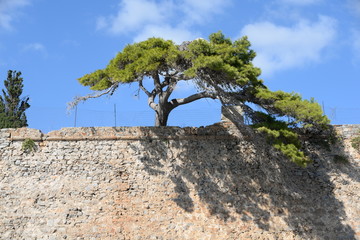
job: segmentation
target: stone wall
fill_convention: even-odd
[[[349,124],[347,125],[334,125],[335,128],[340,135],[345,138],[348,139],[352,138],[356,136],[359,136],[360,132],[360,124],[352,124],[354,125]]]
[[[308,150],[315,163],[306,168],[300,168],[285,159],[245,126],[239,130],[228,122],[204,128],[148,127],[106,128],[67,128],[45,134],[33,129],[0,129],[0,239],[360,239],[359,156],[350,146],[346,145],[326,150],[311,143]],[[21,146],[26,138],[33,139],[36,145],[35,151],[24,151]],[[340,133],[344,132],[341,126],[337,128]],[[348,161],[335,161],[340,158]]]
[[[353,157],[353,159],[359,163],[360,155],[360,149],[354,149],[352,146],[351,140],[356,137],[360,135],[360,124],[352,125],[336,125],[334,126],[336,131],[340,137],[342,143],[345,150],[345,154]]]

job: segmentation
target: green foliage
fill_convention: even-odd
[[[358,151],[359,153],[360,151],[360,133],[359,131],[359,136],[355,137],[352,139],[351,140],[352,147]]]
[[[257,123],[252,126],[258,130],[258,131],[265,134],[267,139],[275,148],[281,152],[291,160],[300,166],[306,167],[311,161],[304,153],[301,149],[301,143],[298,134],[294,132],[294,129],[289,128],[285,122],[277,120],[269,115],[261,112],[257,112],[258,116],[259,115]]]
[[[27,119],[24,111],[30,107],[29,102],[29,97],[22,98],[20,97],[22,93],[23,89],[23,79],[20,77],[22,72],[18,72],[9,70],[7,80],[4,81],[4,85],[6,89],[6,92],[4,89],[2,90],[3,96],[0,96],[0,128],[17,128],[27,126]]]
[[[31,139],[28,138],[24,140],[22,144],[22,150],[27,153],[31,152],[36,150],[36,146],[35,142]]]
[[[254,67],[251,62],[256,55],[254,51],[249,49],[250,43],[246,37],[240,39],[232,43],[230,39],[226,39],[222,33],[218,32],[210,35],[210,42],[203,39],[194,40],[182,49],[181,46],[175,45],[172,41],[159,38],[150,38],[142,42],[126,46],[115,58],[111,60],[106,68],[94,72],[86,75],[78,79],[82,85],[87,86],[94,90],[104,90],[108,88],[115,82],[126,83],[135,82],[141,80],[145,77],[154,77],[154,74],[168,75],[172,72],[183,72],[183,79],[176,79],[181,80],[197,79],[202,81],[208,81],[208,84],[220,84],[224,87],[229,86],[235,87],[239,84],[243,86],[250,82],[253,84],[260,84],[263,82],[257,79],[261,72],[259,68]],[[209,76],[216,82],[211,83]]]
[[[275,144],[274,147],[279,150],[292,161],[298,165],[304,167],[306,167],[309,163],[313,162],[306,156],[305,156],[304,152],[300,151],[297,147],[292,144],[288,144],[280,143],[279,144]]]
[[[295,93],[288,93],[281,91],[273,92],[266,88],[257,88],[255,94],[255,102],[264,109],[266,113],[257,114],[253,119],[254,127],[258,129],[260,132],[264,132],[275,148],[279,150],[294,162],[301,166],[305,166],[312,161],[301,150],[301,145],[298,134],[295,132],[297,128],[314,129],[318,131],[322,131],[327,129],[330,122],[328,118],[323,113],[320,105],[313,100],[303,100],[299,94]]]
[[[324,128],[330,123],[329,119],[324,115],[320,105],[313,100],[315,99],[307,100],[303,100],[299,94],[295,93],[288,93],[281,91],[273,92],[267,89],[262,88],[257,90],[256,96],[263,107],[270,112],[279,117],[283,117],[285,116],[289,118],[288,125],[292,125],[295,126],[299,124],[306,128],[317,126]]]
[[[180,52],[172,41],[168,40],[168,41],[158,38],[151,38],[145,41],[131,45],[127,45],[122,52],[118,53],[116,57],[112,59],[106,68],[102,70],[98,70],[90,74],[88,74],[78,79],[81,84],[85,86],[89,86],[94,90],[103,90],[109,88],[113,82],[129,83],[137,81],[145,77],[152,77],[155,72],[168,69],[170,67],[176,67],[176,62],[180,56]]]
[[[91,86],[91,89],[94,90],[102,90],[107,88],[111,86],[111,80],[109,76],[108,75],[106,70],[98,70],[90,74],[88,74],[83,77],[79,79],[80,83],[86,86]]]
[[[184,54],[186,59],[192,63],[188,69],[184,73],[189,77],[198,78],[205,81],[209,84],[218,84],[223,87],[232,86],[244,86],[248,84],[253,84],[257,85],[263,83],[258,78],[262,70],[253,66],[252,61],[256,55],[254,51],[249,49],[250,43],[246,36],[234,42],[227,38],[220,32],[217,33],[211,34],[208,41],[202,39],[193,41],[188,45],[188,51]]]

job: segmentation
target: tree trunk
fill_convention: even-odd
[[[172,109],[170,108],[165,108],[164,106],[160,106],[158,110],[155,111],[155,126],[167,126],[167,123],[169,115]]]

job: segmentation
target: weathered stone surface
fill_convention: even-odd
[[[0,239],[300,239],[360,239],[359,156],[347,143],[342,147],[326,151],[316,146],[309,147],[314,163],[306,168],[299,168],[285,159],[245,127],[240,132],[228,123],[202,128],[154,128],[150,127],[116,128],[67,128],[45,134],[30,129],[0,129]],[[35,139],[38,147],[35,152],[24,153],[21,149],[22,141],[27,138]],[[350,163],[334,163],[334,155],[347,155]],[[347,131],[348,127],[336,126],[347,142],[350,138],[345,134],[353,134],[353,130]]]
[[[23,128],[13,129],[10,131],[11,135],[11,140],[21,140],[29,138],[36,141],[41,140],[42,140],[42,135],[43,135],[41,131],[36,129],[26,128],[25,127]]]
[[[351,125],[350,124],[346,125],[336,125],[334,126],[337,132],[343,137],[347,139],[349,139],[359,134],[360,130],[360,124],[355,124]]]

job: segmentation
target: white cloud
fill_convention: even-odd
[[[312,22],[301,20],[295,25],[291,27],[287,27],[276,25],[270,22],[262,22],[246,25],[241,32],[242,35],[247,35],[252,44],[253,48],[257,53],[257,56],[254,60],[254,64],[262,69],[264,75],[269,75],[279,70],[287,69],[302,66],[306,64],[320,61],[324,50],[332,43],[336,36],[336,21],[330,17],[320,16],[318,21]]]
[[[107,28],[110,32],[115,34],[128,32],[129,31],[135,31],[141,28],[145,25],[150,24],[160,23],[166,19],[169,7],[171,10],[171,5],[166,2],[162,4],[147,0],[134,0],[130,1],[121,1],[119,10],[116,16],[104,17],[100,17],[97,22],[97,29]]]
[[[193,26],[206,23],[210,19],[221,12],[227,5],[230,0],[199,0],[195,1],[191,0],[131,0],[133,1],[120,0],[119,9],[116,15],[97,18],[97,29],[102,29],[114,34],[136,33],[135,41],[143,40],[148,37],[159,36],[172,39],[176,42],[197,35],[190,30]]]
[[[191,0],[183,0],[179,7],[185,13],[184,22],[188,22],[200,24],[204,23],[210,16],[210,18],[216,14],[218,14],[222,12],[224,8],[225,7],[229,4],[229,0],[195,0],[197,1]]]
[[[323,0],[279,0],[279,2],[287,4],[298,5],[302,5],[302,6],[315,4],[320,2]]]
[[[18,9],[27,5],[30,4],[30,0],[0,0],[0,28],[3,28],[8,30],[12,29],[12,22],[16,17],[18,13]]]

